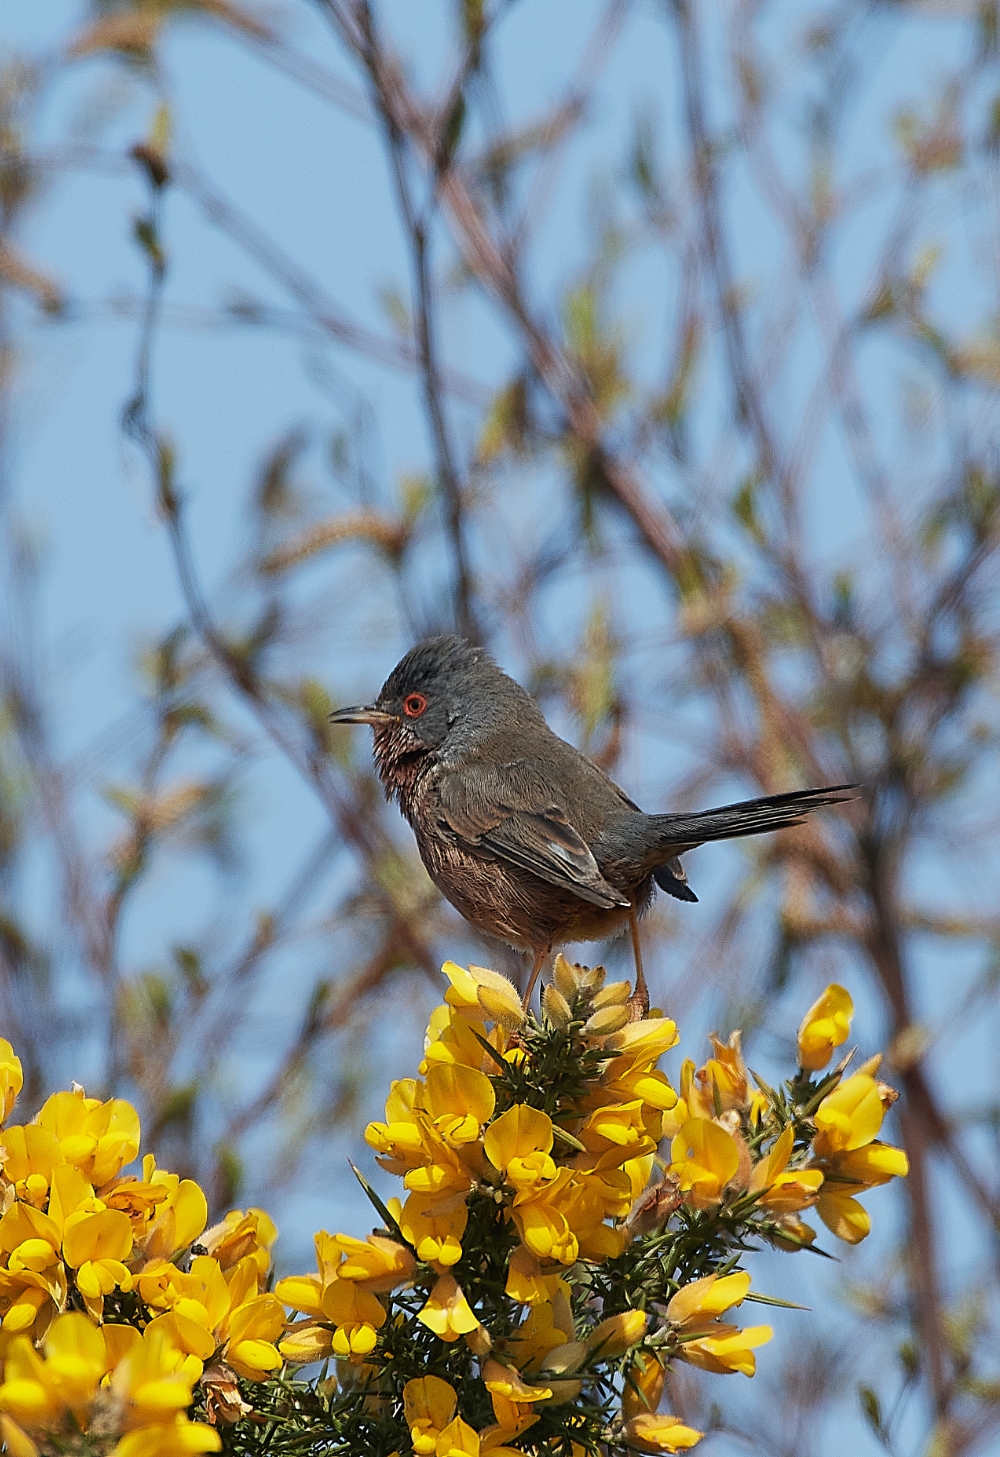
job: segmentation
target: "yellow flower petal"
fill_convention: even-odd
[[[815,1114],[817,1134],[813,1142],[814,1153],[821,1159],[838,1152],[853,1150],[872,1142],[879,1131],[884,1115],[883,1103],[875,1080],[867,1074],[858,1073],[842,1082],[822,1100]]]
[[[666,1379],[666,1367],[656,1354],[642,1351],[628,1371],[628,1379],[623,1390],[621,1407],[623,1416],[627,1419],[638,1415],[655,1413],[661,1399]]]
[[[842,986],[830,984],[807,1012],[798,1031],[798,1051],[800,1066],[807,1071],[816,1071],[827,1065],[835,1048],[848,1039],[854,1009],[852,999]]]
[[[510,1298],[523,1304],[534,1304],[547,1298],[547,1292],[541,1272],[541,1263],[537,1255],[521,1243],[512,1253],[508,1263],[508,1274],[505,1291]]]
[[[599,1360],[621,1355],[644,1336],[648,1323],[648,1316],[644,1311],[632,1309],[603,1320],[593,1330],[587,1342],[591,1351]]]
[[[0,1122],[6,1121],[12,1110],[15,1101],[23,1085],[23,1072],[21,1062],[15,1055],[11,1044],[4,1039],[0,1039],[0,1092],[2,1092],[2,1102]]]
[[[436,1457],[480,1457],[480,1441],[478,1433],[460,1417],[456,1417],[437,1437],[435,1448]]]
[[[735,1141],[727,1131],[711,1120],[695,1118],[687,1121],[672,1141],[670,1173],[675,1177],[688,1202],[700,1209],[720,1202],[725,1185],[736,1173],[739,1166],[739,1152]]]
[[[545,1113],[524,1104],[517,1104],[499,1117],[488,1127],[484,1136],[484,1149],[487,1157],[499,1172],[505,1172],[513,1162],[522,1167],[525,1160],[538,1153],[550,1154],[554,1139],[551,1119]],[[554,1165],[549,1178],[555,1173]]]
[[[673,1416],[641,1413],[626,1421],[622,1434],[629,1446],[643,1453],[673,1453],[689,1450],[701,1440],[703,1433],[689,1427]]]
[[[323,1284],[315,1276],[303,1275],[287,1277],[277,1282],[274,1292],[283,1303],[308,1315],[318,1316],[322,1314]]]
[[[68,1264],[75,1268],[87,1261],[96,1261],[104,1259],[123,1260],[132,1252],[132,1225],[124,1212],[113,1209],[104,1209],[94,1213],[80,1212],[71,1215],[67,1221],[63,1236],[63,1253]]]
[[[4,1447],[11,1457],[39,1457],[38,1449],[35,1444],[23,1429],[9,1416],[5,1414],[0,1414],[0,1432],[2,1436]]]
[[[870,1218],[861,1204],[848,1194],[837,1193],[825,1188],[817,1201],[816,1210],[823,1221],[836,1237],[849,1244],[857,1244],[867,1236],[871,1227]]]
[[[434,1453],[438,1434],[448,1426],[454,1415],[457,1403],[456,1393],[449,1383],[434,1375],[421,1378],[416,1378],[406,1383],[403,1390],[404,1416],[411,1435],[414,1451],[417,1455]]]
[[[507,1367],[491,1358],[484,1361],[481,1366],[482,1379],[490,1393],[499,1395],[512,1402],[529,1403],[547,1399],[551,1394],[551,1388],[545,1383],[528,1383],[515,1368]]]
[[[470,1307],[462,1290],[453,1276],[445,1275],[438,1279],[417,1318],[442,1340],[449,1342],[457,1340],[459,1336],[476,1330],[480,1323]]]
[[[489,1080],[482,1072],[468,1066],[436,1063],[429,1069],[424,1085],[422,1099],[423,1107],[430,1116],[436,1118],[449,1114],[466,1118],[478,1125],[486,1124],[495,1109],[495,1092]],[[470,1137],[478,1137],[478,1126]]]
[[[226,1349],[226,1362],[242,1376],[248,1380],[263,1381],[268,1373],[279,1368],[282,1364],[282,1358],[274,1344],[260,1339],[245,1339],[234,1343],[231,1340]]]
[[[730,1327],[729,1332],[718,1336],[706,1336],[681,1344],[677,1350],[678,1358],[706,1370],[721,1374],[740,1372],[751,1377],[755,1371],[755,1359],[752,1349],[770,1341],[773,1336],[773,1328],[764,1325],[740,1329]]]
[[[751,1283],[750,1274],[744,1271],[737,1271],[727,1276],[721,1277],[710,1275],[690,1283],[680,1288],[668,1304],[666,1312],[668,1319],[680,1327],[697,1317],[714,1318],[745,1299]]]

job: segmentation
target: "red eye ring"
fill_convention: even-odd
[[[427,701],[423,694],[417,693],[412,693],[405,698],[403,706],[404,712],[407,716],[415,718],[420,716],[425,710],[427,706]]]

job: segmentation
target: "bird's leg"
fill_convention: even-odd
[[[642,1020],[648,1015],[649,1005],[649,995],[642,964],[637,915],[634,906],[629,908],[629,921],[636,972],[635,990],[628,1002],[634,1020]]]
[[[546,947],[536,953],[534,962],[526,990],[522,999],[522,1008],[527,1011],[531,996],[544,962],[550,950]]]

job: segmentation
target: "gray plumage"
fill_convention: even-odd
[[[678,899],[695,901],[678,857],[704,842],[753,835],[800,824],[811,810],[841,803],[851,785],[774,795],[694,813],[645,814],[589,759],[552,732],[527,692],[500,669],[486,651],[454,636],[419,642],[392,671],[373,705],[339,710],[330,721],[373,725],[375,763],[387,797],[394,797],[415,831],[420,854],[431,878],[463,916],[482,931],[539,954],[563,943],[612,936],[649,904],[655,884]]]

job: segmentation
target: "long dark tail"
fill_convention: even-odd
[[[649,816],[662,833],[662,845],[665,854],[677,854],[706,842],[753,835],[802,824],[808,812],[842,803],[854,797],[855,785],[839,785],[826,788],[796,791],[739,802],[699,812]]]
[[[849,784],[779,794],[731,804],[699,812],[655,815],[649,817],[658,832],[660,863],[654,872],[658,885],[680,899],[695,899],[678,864],[665,863],[703,843],[758,834],[800,825],[811,811],[843,803],[856,796],[852,793],[858,786]]]

